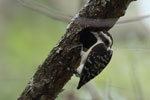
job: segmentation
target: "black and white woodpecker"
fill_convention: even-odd
[[[94,36],[96,39],[97,40],[96,43],[93,44],[86,52],[82,50],[81,53],[81,60],[79,68],[82,70],[79,72],[80,78],[79,85],[78,83],[77,89],[79,89],[85,84],[95,77],[96,76],[107,66],[111,59],[113,51],[112,51],[113,39],[111,35],[107,32],[102,31],[96,32],[92,32],[91,30],[90,34],[94,35]]]

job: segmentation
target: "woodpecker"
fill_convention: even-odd
[[[111,59],[113,52],[111,48],[112,48],[113,43],[113,39],[111,35],[107,32],[102,31],[96,32],[91,32],[93,31],[89,32],[95,37],[97,41],[89,48],[86,52],[82,50],[81,53],[81,59],[79,69],[80,67],[81,71],[79,74],[80,75],[80,79],[79,83],[77,87],[77,89],[79,89],[88,82],[95,77],[107,66]]]

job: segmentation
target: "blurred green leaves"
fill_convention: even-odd
[[[16,100],[16,99],[25,87],[29,80],[33,75],[37,68],[42,62],[46,58],[50,51],[58,42],[61,36],[65,33],[66,26],[63,22],[56,21],[37,13],[22,7],[17,8],[11,12],[6,18],[5,28],[4,26],[3,32],[0,38],[0,96],[0,100]],[[90,83],[95,86],[89,85],[96,91],[96,95],[98,95],[105,100],[111,100],[110,98],[114,98],[112,100],[141,100],[137,95],[141,95],[141,98],[145,98],[142,100],[149,100],[150,96],[149,95],[150,91],[149,84],[150,84],[149,77],[150,70],[149,66],[150,64],[149,60],[150,56],[150,49],[149,40],[139,40],[133,37],[128,36],[131,38],[130,41],[115,41],[114,46],[114,54],[112,58],[111,62],[105,70],[97,77]],[[79,79],[74,77],[69,81],[65,87],[66,90],[59,96],[58,100],[68,100],[69,96],[71,95],[75,97],[75,100],[89,100],[92,98],[90,89],[87,89],[88,85],[85,86],[78,91],[76,88]],[[112,32],[113,37],[120,39],[120,37],[124,39],[124,34],[119,36]],[[120,34],[119,31],[126,33],[127,32],[121,29],[123,28],[117,27],[117,33]],[[139,84],[140,86],[136,85]],[[127,34],[133,34],[132,33]]]
[[[3,37],[0,41],[2,45],[1,51],[0,52],[1,54],[0,59],[2,59],[2,63],[0,67],[0,99],[3,100],[15,100],[19,95],[24,88],[28,81],[32,76],[37,68],[47,56],[52,48],[54,47],[60,38],[65,32],[65,30],[66,24],[57,21],[51,20],[51,19],[37,13],[33,12],[31,12],[27,9],[25,10],[18,10],[14,13],[5,26],[5,28],[2,34],[2,38]]]

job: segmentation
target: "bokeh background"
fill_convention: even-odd
[[[56,45],[60,38],[65,32],[68,22],[58,21],[60,20],[56,20],[44,15],[48,15],[28,8],[22,5],[15,0],[0,0],[0,100],[14,100],[18,97],[25,87],[29,80],[33,75],[37,68],[39,64],[41,64],[47,56],[52,48]],[[60,94],[56,100],[150,100],[150,85],[149,87],[150,81],[150,18],[146,18],[140,21],[121,24],[117,24],[109,31],[113,35],[114,41],[114,54],[110,63],[104,71],[80,90],[76,90],[79,79],[73,76],[71,80],[67,84],[64,89],[66,90]],[[74,16],[81,8],[86,1],[87,0],[35,0],[36,3],[41,4],[46,7],[52,8],[53,10],[49,10],[51,13],[54,10],[60,12],[68,16]],[[133,19],[142,16],[150,14],[149,0],[139,0],[130,4],[130,5],[124,17],[119,20]],[[31,2],[33,1],[27,0],[25,0]],[[26,6],[28,5],[24,3]]]

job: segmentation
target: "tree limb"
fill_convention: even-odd
[[[67,69],[70,67],[77,68],[79,64],[80,60],[80,48],[70,49],[80,44],[79,37],[80,39],[80,37],[78,33],[85,28],[89,27],[93,27],[100,31],[107,31],[112,27],[113,27],[116,22],[120,17],[124,15],[127,8],[131,1],[135,1],[133,0],[89,0],[89,1],[79,13],[73,18],[71,22],[68,26],[65,34],[57,45],[50,53],[44,62],[38,68],[38,69],[32,78],[27,85],[25,89],[22,93],[18,100],[55,100],[59,93],[63,91],[63,88],[65,84],[69,81],[72,75]],[[110,24],[103,27],[101,27],[101,23],[104,24]],[[89,23],[88,19],[92,19]],[[108,19],[114,19],[112,20],[106,20]],[[103,19],[105,20],[100,20]]]

